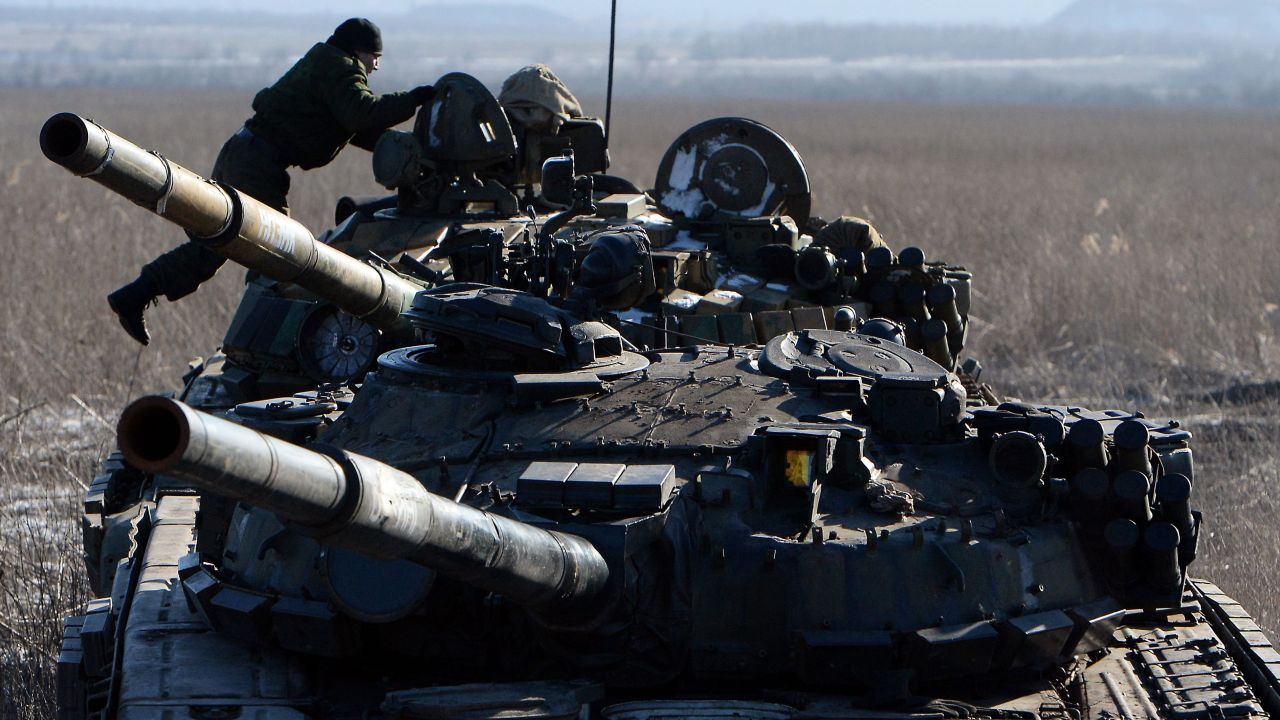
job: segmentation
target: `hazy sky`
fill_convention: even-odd
[[[1041,22],[1070,4],[1070,0],[969,0],[963,3],[952,0],[902,0],[896,2],[881,0],[685,0],[645,0],[643,5],[654,8],[674,18],[684,17],[703,25],[734,20],[763,21],[915,23],[1020,24]],[[607,0],[585,3],[572,0],[538,0],[538,4],[556,8],[563,12],[586,5],[609,6]],[[642,3],[626,0],[620,0],[620,13],[632,14],[638,11]]]
[[[981,24],[1027,24],[1043,21],[1070,4],[1070,0],[907,0],[890,1],[881,0],[619,0],[622,20],[639,12],[659,14],[672,22],[705,28],[713,25],[771,21]],[[238,10],[243,9],[346,14],[365,13],[376,19],[379,7],[386,12],[403,11],[414,5],[433,5],[433,0],[384,0],[378,3],[355,4],[347,0],[277,0],[266,5],[259,0],[188,0],[178,3],[155,0],[0,0],[0,6],[101,7],[122,6],[160,10],[171,8]],[[610,0],[504,0],[508,2],[539,6],[586,20],[608,15]],[[448,4],[462,4],[457,0],[434,0]]]

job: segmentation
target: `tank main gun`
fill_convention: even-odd
[[[70,113],[58,113],[47,120],[40,133],[41,150],[47,158],[79,176],[89,178],[186,230],[190,238],[223,256],[272,279],[295,284],[384,330],[400,326],[400,312],[407,310],[420,287],[391,271],[362,262],[318,241],[302,224],[227,185],[211,182],[156,153],[145,150],[88,119]]]
[[[132,403],[122,414],[117,430],[119,445],[127,461],[142,470],[179,477],[220,495],[271,511],[325,543],[386,559],[407,559],[520,604],[537,608],[588,600],[599,594],[608,580],[609,568],[593,544],[578,536],[541,528],[454,502],[431,493],[412,476],[374,459],[337,449],[323,455],[162,397],[146,397]]]

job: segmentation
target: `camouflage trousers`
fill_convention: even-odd
[[[229,185],[267,205],[288,214],[287,196],[290,181],[285,162],[274,148],[243,128],[223,144],[215,162],[210,179]],[[144,266],[140,272],[169,300],[174,301],[194,292],[200,284],[212,278],[225,261],[222,256],[195,242],[189,241],[158,257]]]

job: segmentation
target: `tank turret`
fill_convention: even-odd
[[[40,135],[40,147],[47,158],[79,176],[89,178],[186,230],[190,238],[225,257],[275,280],[297,284],[355,316],[384,329],[399,327],[399,316],[421,287],[390,271],[358,260],[319,242],[303,225],[229,186],[211,182],[155,152],[145,150],[88,119],[69,113],[58,113],[45,122]]]
[[[522,604],[535,606],[591,598],[601,591],[610,573],[602,557],[588,541],[570,534],[547,530],[450,501],[429,492],[413,477],[376,460],[343,450],[324,455],[196,410],[171,399],[150,396],[136,401],[123,412],[118,427],[118,442],[127,461],[141,470],[178,476],[211,491],[274,512],[325,542],[379,558],[410,560]]]

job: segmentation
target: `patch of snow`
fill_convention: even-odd
[[[688,190],[695,169],[697,152],[692,148],[686,148],[678,151],[674,159],[669,176],[670,187],[674,190]]]
[[[723,133],[714,137],[706,139],[701,145],[701,149],[704,155],[709,156],[721,150],[727,143],[729,139],[727,134]]]
[[[686,190],[679,190],[673,189],[666,192],[661,199],[661,203],[664,208],[687,217],[696,218],[707,203],[706,199],[701,190],[697,188]]]
[[[633,220],[637,223],[641,224],[646,227],[657,227],[662,228],[669,227],[673,224],[670,219],[660,214],[654,212],[650,212],[638,216]]]
[[[706,250],[707,246],[706,242],[693,239],[688,231],[680,231],[673,242],[663,248],[665,250],[696,252],[701,252]]]
[[[740,293],[732,290],[722,289],[717,289],[707,293],[707,296],[719,298],[733,302],[737,302],[743,300],[743,295]]]
[[[693,294],[682,294],[667,297],[666,302],[670,305],[680,309],[691,310],[695,307],[700,299],[700,296]]]
[[[721,190],[727,194],[735,197],[741,193],[741,189],[738,187],[730,183],[722,177],[717,177],[714,182]]]
[[[734,291],[740,292],[758,287],[762,281],[756,277],[743,273],[735,273],[733,274],[721,275],[717,283],[717,287],[723,288]]]
[[[650,314],[638,309],[633,308],[624,311],[616,312],[617,317],[621,320],[633,322],[652,323],[652,317]]]

